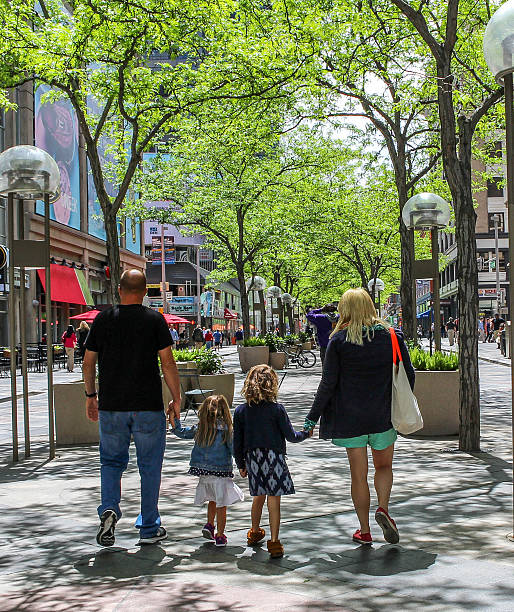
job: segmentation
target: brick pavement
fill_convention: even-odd
[[[123,518],[118,525],[116,547],[100,551],[94,541],[99,486],[97,449],[90,447],[60,449],[55,461],[45,463],[45,444],[35,444],[33,456],[15,466],[5,463],[0,469],[0,610],[264,610],[445,610],[514,610],[514,546],[504,538],[511,527],[512,466],[511,462],[509,369],[481,360],[483,451],[472,455],[456,452],[456,440],[398,440],[395,462],[395,482],[391,509],[401,529],[400,546],[385,545],[375,527],[376,542],[371,549],[363,549],[350,542],[356,523],[350,499],[348,466],[344,451],[323,440],[311,440],[288,447],[289,463],[298,494],[283,501],[282,539],[287,555],[281,560],[270,561],[264,550],[246,548],[244,537],[249,523],[250,498],[228,510],[228,548],[215,550],[198,535],[205,518],[192,504],[195,480],[186,475],[191,443],[168,437],[160,506],[170,538],[161,545],[140,550],[134,546],[137,534],[132,525],[138,511],[138,472],[133,460],[123,481]],[[294,423],[300,427],[321,374],[318,366],[313,371],[291,370],[285,380],[280,393]],[[224,349],[228,368],[236,368],[234,350]],[[7,456],[7,445],[2,440],[0,457]],[[236,390],[241,389],[242,375],[237,376]],[[247,491],[247,484],[238,478],[239,485]]]

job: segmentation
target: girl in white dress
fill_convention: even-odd
[[[227,540],[225,533],[227,507],[244,499],[243,491],[233,482],[233,425],[228,403],[224,395],[214,395],[207,398],[202,404],[198,413],[199,421],[197,426],[182,428],[180,420],[176,420],[172,429],[173,433],[183,439],[194,439],[195,443],[191,456],[189,474],[199,477],[194,504],[201,505],[208,501],[207,522],[202,530],[203,537],[214,542],[216,546],[226,546]],[[214,524],[216,519],[216,533]]]

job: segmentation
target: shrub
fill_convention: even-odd
[[[448,354],[439,351],[435,351],[432,355],[418,348],[415,348],[409,352],[413,366],[416,370],[427,371],[453,371],[459,369],[459,358],[457,352],[452,352]]]
[[[306,342],[310,341],[311,338],[310,337],[305,331],[300,331],[298,334],[299,341],[303,343]]]
[[[219,354],[208,349],[202,349],[195,352],[197,353],[195,359],[198,369],[198,373],[201,375],[211,375],[223,372],[222,358]]]
[[[266,339],[263,337],[251,337],[243,341],[243,346],[245,347],[266,346],[267,344]]]
[[[284,339],[287,345],[294,345],[298,343],[299,342],[299,338],[297,335],[291,334],[289,334],[285,336]]]
[[[177,362],[188,362],[195,361],[199,350],[195,349],[177,349],[173,351],[174,357]]]
[[[268,333],[262,336],[269,348],[270,354],[281,350],[284,344],[283,338],[272,333]]]

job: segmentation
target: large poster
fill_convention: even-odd
[[[75,114],[69,101],[65,100],[50,101],[41,103],[41,97],[51,89],[47,85],[40,85],[35,93],[35,145],[49,153],[55,160],[59,168],[61,180],[61,196],[57,201],[50,205],[50,215],[53,220],[76,229],[80,229],[80,187],[78,133],[78,125]],[[44,214],[44,202],[36,202],[36,210],[37,214]]]

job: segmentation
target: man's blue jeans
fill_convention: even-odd
[[[101,504],[98,508],[99,517],[107,508],[115,511],[119,519],[122,515],[120,508],[122,475],[128,464],[131,435],[135,441],[137,460],[141,482],[141,511],[135,526],[140,529],[140,538],[154,536],[161,523],[158,507],[161,474],[166,438],[166,418],[163,411],[112,412],[108,411],[99,411],[101,478]]]

